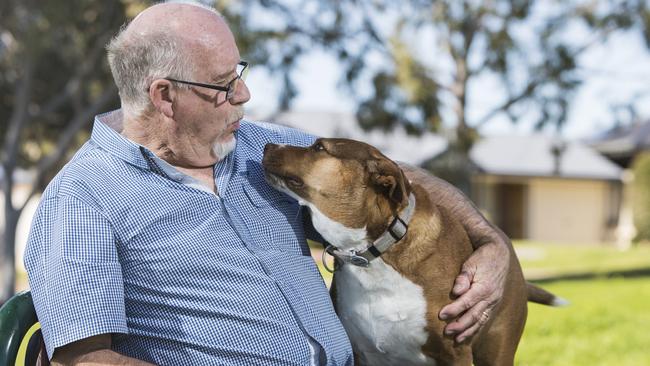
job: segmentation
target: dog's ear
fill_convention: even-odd
[[[398,166],[398,165],[390,160],[384,158],[382,159],[372,160],[368,161],[368,169],[370,176],[370,183],[380,191],[385,193],[390,200],[401,206],[407,204],[410,191],[410,185],[402,171]]]

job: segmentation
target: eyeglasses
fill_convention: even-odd
[[[238,79],[245,80],[247,76],[248,72],[248,68],[249,64],[245,61],[240,61],[237,66],[236,72],[237,76],[228,83],[227,86],[222,86],[195,82],[179,80],[171,78],[165,78],[165,80],[190,85],[226,92],[226,100],[230,100],[234,96],[236,89],[235,83]]]

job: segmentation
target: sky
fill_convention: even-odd
[[[637,95],[648,94],[638,99],[636,104],[641,120],[650,118],[650,53],[638,33],[616,33],[605,43],[593,47],[580,58],[579,63],[586,77],[584,83],[573,100],[566,127],[561,131],[563,137],[574,140],[591,139],[614,125],[615,119],[610,109],[610,105],[627,103]],[[355,106],[337,86],[342,74],[342,70],[333,57],[320,51],[314,51],[299,62],[293,76],[299,92],[293,104],[293,109],[304,111],[332,111],[354,113]],[[264,115],[275,108],[276,91],[280,83],[261,68],[257,69],[253,67],[247,81],[252,97],[247,106],[247,110],[257,116]],[[524,135],[533,132],[532,124],[525,122],[515,125],[505,118],[497,118],[486,125],[480,132],[486,135]],[[474,102],[469,113],[481,114],[482,109],[487,109],[493,97],[489,80],[482,80],[474,92],[470,97]],[[556,131],[548,130],[543,133],[552,134]]]

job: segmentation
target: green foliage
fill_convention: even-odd
[[[592,46],[601,43],[614,33],[632,30],[640,32],[650,41],[650,14],[648,2],[643,0],[564,1],[558,0],[498,0],[494,1],[452,0],[429,1],[417,0],[333,1],[295,0],[244,0],[231,7],[234,2],[223,0],[224,7],[230,19],[237,19],[236,34],[245,30],[250,36],[239,40],[244,49],[275,72],[280,73],[284,82],[280,106],[287,109],[296,93],[290,73],[302,55],[317,47],[337,56],[345,69],[342,84],[348,96],[357,102],[356,116],[362,128],[389,130],[401,125],[410,133],[441,130],[443,126],[452,126],[450,148],[466,155],[479,134],[478,130],[498,117],[506,117],[515,123],[524,119],[534,122],[536,127],[555,126],[560,129],[566,122],[573,97],[589,73],[580,68],[579,59]],[[481,100],[478,109],[472,91],[491,87],[489,101]],[[464,176],[465,165],[457,168],[455,175]],[[442,175],[446,171],[433,171]]]
[[[650,277],[604,279],[584,281],[564,281],[541,285],[546,289],[571,301],[568,307],[552,308],[530,303],[527,324],[516,357],[515,365],[526,366],[601,366],[618,365],[625,366],[650,365],[650,356],[647,347],[650,342],[650,312],[648,312],[648,299],[650,299]]]
[[[632,165],[632,169],[634,174],[633,193],[633,208],[634,222],[637,232],[635,241],[650,241],[650,152],[643,152],[636,157]]]
[[[0,161],[4,178],[1,182],[4,204],[1,226],[0,265],[9,274],[0,280],[0,302],[13,294],[15,247],[15,235],[18,219],[32,196],[46,184],[82,140],[78,137],[89,132],[93,115],[119,105],[117,93],[105,57],[104,45],[126,19],[135,2],[128,0],[121,1],[73,0],[62,2],[49,2],[6,0],[0,3]],[[19,166],[35,172],[36,176],[31,193],[17,200],[14,194],[14,173]]]
[[[4,120],[0,121],[0,148],[7,148],[6,132],[11,123],[20,129],[19,138],[22,143],[17,155],[18,163],[24,167],[30,167],[52,152],[60,136],[74,116],[100,96],[113,82],[105,59],[104,44],[125,20],[126,2],[109,1],[77,0],[62,2],[37,2],[11,0],[6,2],[6,11],[0,12],[0,32],[3,36],[0,48],[0,114]],[[116,92],[111,105],[119,106]],[[86,131],[92,124],[86,123]]]

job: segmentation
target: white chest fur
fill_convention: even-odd
[[[408,280],[384,262],[381,258],[376,258],[367,269],[351,265],[344,265],[335,275],[337,298],[337,309],[342,322],[363,365],[435,365],[435,361],[422,353],[421,349],[428,337],[426,330],[426,301],[421,287]]]

